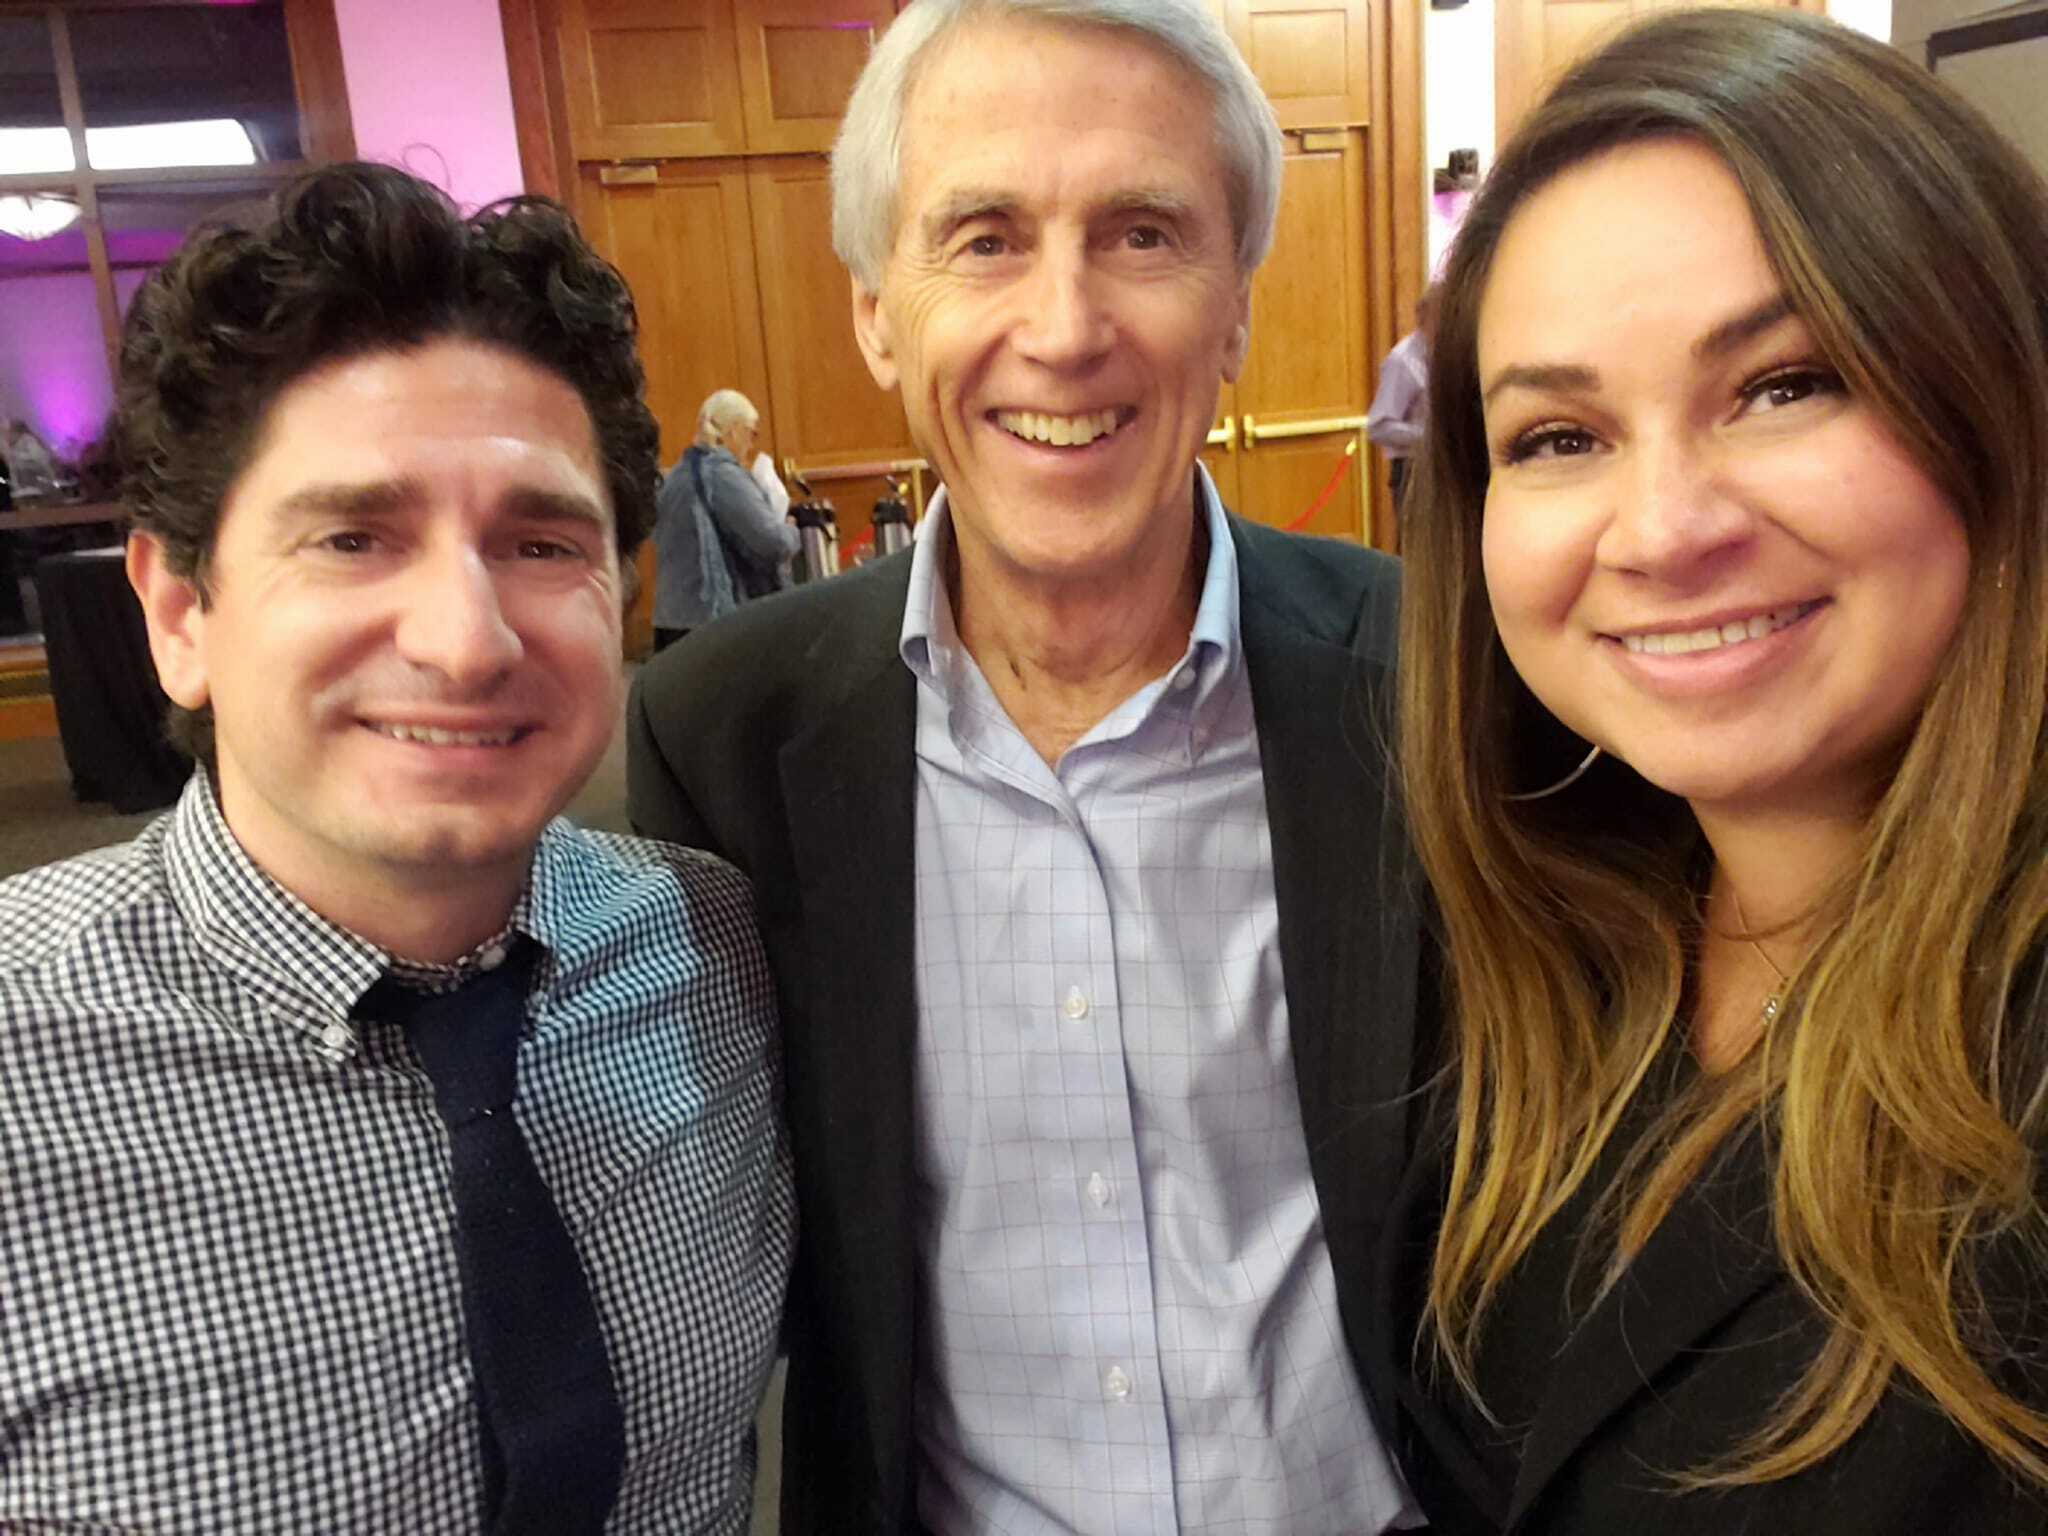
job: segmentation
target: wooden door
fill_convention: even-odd
[[[1496,59],[1496,143],[1504,143],[1520,120],[1572,64],[1605,42],[1627,23],[1655,11],[1685,8],[1691,0],[1497,0],[1495,19]],[[1788,8],[1823,11],[1825,0],[1716,0],[1720,4],[1784,5]]]
[[[1369,0],[1222,0],[1226,28],[1271,101],[1282,129],[1364,124],[1372,120],[1372,21]]]
[[[886,467],[899,466],[907,477],[916,453],[898,395],[875,386],[853,336],[849,277],[832,250],[830,192],[826,160],[819,155],[752,160],[749,171],[755,254],[767,300],[762,313],[767,346],[770,414],[780,462],[811,473],[814,488],[836,504],[843,550],[848,555],[869,529],[872,504],[886,489]]]
[[[1237,451],[1238,510],[1246,516],[1284,528],[1374,542],[1369,509],[1369,465],[1359,447],[1375,355],[1367,309],[1365,133],[1347,129],[1289,136],[1279,224],[1272,254],[1254,283],[1249,354],[1233,396],[1242,447]],[[1323,498],[1333,479],[1338,488]]]
[[[685,5],[673,0],[559,0],[561,64],[570,138],[576,159],[586,161],[737,155],[747,148],[731,0]]]
[[[648,380],[647,400],[661,426],[663,468],[671,467],[693,440],[697,410],[715,388],[736,387],[759,404],[769,397],[769,380],[761,327],[746,170],[742,161],[694,160],[654,166],[583,167],[578,200],[579,219],[591,242],[622,272],[632,289],[640,321],[641,354]],[[652,549],[642,553],[642,593],[627,616],[627,653],[641,656],[651,646]],[[773,420],[764,423],[764,448],[775,430]]]
[[[755,155],[828,151],[852,88],[874,44],[893,15],[892,0],[733,0],[747,150]]]

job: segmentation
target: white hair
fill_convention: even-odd
[[[759,412],[750,400],[737,389],[721,388],[707,397],[700,408],[697,421],[696,443],[708,447],[724,444],[726,432],[735,427],[751,429],[758,426]]]
[[[1013,17],[1110,29],[1137,34],[1205,82],[1213,94],[1216,146],[1224,168],[1239,273],[1249,276],[1264,259],[1272,240],[1281,191],[1282,143],[1272,108],[1251,71],[1203,0],[917,0],[894,20],[874,50],[852,92],[831,157],[834,249],[865,291],[877,293],[895,235],[905,107],[931,46],[972,21]]]

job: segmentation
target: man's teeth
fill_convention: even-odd
[[[460,731],[413,725],[379,724],[372,728],[392,739],[436,746],[508,746],[517,734],[516,728],[490,732]]]
[[[997,424],[1014,435],[1056,446],[1083,446],[1116,430],[1119,423],[1119,413],[1114,407],[1078,416],[1055,416],[1038,413],[1003,411],[996,414]]]
[[[1628,651],[1639,654],[1670,655],[1712,650],[1760,638],[1795,621],[1810,611],[1816,604],[1800,604],[1691,632],[1623,635],[1622,642]]]

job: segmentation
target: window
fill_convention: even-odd
[[[113,0],[28,4],[0,0],[0,421],[23,419],[61,467],[59,490],[36,484],[42,495],[74,494],[72,469],[101,433],[110,404],[120,318],[145,277],[202,221],[248,219],[261,209],[274,186],[310,164],[352,154],[332,0],[257,0],[253,3],[136,3]]]

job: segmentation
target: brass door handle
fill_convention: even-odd
[[[873,461],[847,464],[800,467],[794,457],[785,457],[782,467],[785,480],[803,479],[813,483],[866,478],[886,478],[928,471],[929,465],[923,458]]]
[[[1341,431],[1357,432],[1365,427],[1368,418],[1362,414],[1294,421],[1264,426],[1257,425],[1253,416],[1246,415],[1242,424],[1244,441],[1248,447],[1262,441],[1274,441]]]
[[[1237,417],[1227,414],[1221,425],[1212,429],[1207,436],[1206,442],[1208,446],[1224,446],[1227,452],[1235,452],[1237,445]]]

